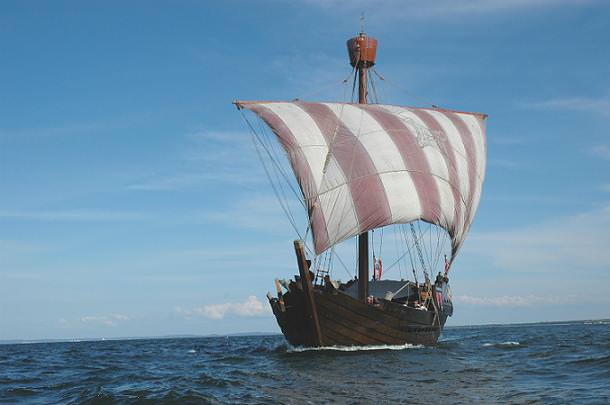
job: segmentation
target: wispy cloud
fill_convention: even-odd
[[[30,254],[45,251],[52,249],[48,246],[44,246],[39,244],[17,240],[0,239],[0,257],[4,254],[9,252],[19,254]]]
[[[216,184],[230,183],[235,184],[254,184],[260,182],[261,178],[248,176],[246,171],[242,172],[220,169],[212,173],[210,172],[187,172],[170,175],[148,178],[129,185],[127,188],[131,190],[154,191],[178,191],[182,190],[193,189],[207,185],[211,183]]]
[[[198,130],[186,134],[187,146],[179,154],[174,163],[176,167],[163,173],[158,173],[139,179],[126,187],[131,190],[150,191],[181,191],[228,183],[245,185],[259,183],[265,180],[263,171],[257,161],[256,154],[252,146],[251,135],[246,132],[226,131]]]
[[[610,192],[610,183],[605,183],[600,185],[599,189],[602,191]]]
[[[505,136],[500,135],[494,136],[488,138],[489,143],[492,143],[498,145],[504,145],[508,146],[517,145],[524,145],[530,142],[529,138],[518,136]]]
[[[149,214],[140,212],[122,211],[83,210],[69,210],[47,211],[14,211],[0,210],[0,219],[14,219],[40,221],[60,221],[83,222],[98,222],[121,221],[142,221],[152,219]]]
[[[105,128],[107,126],[97,123],[82,123],[78,124],[72,124],[59,126],[55,126],[32,128],[6,129],[0,129],[0,139],[13,139],[36,138],[45,138],[71,136],[91,133]]]
[[[587,112],[606,116],[610,114],[610,98],[600,98],[578,97],[570,97],[566,98],[559,98],[523,104],[523,107],[528,108],[542,110],[555,110],[572,111]]]
[[[492,158],[488,160],[491,167],[495,167],[505,169],[516,169],[523,168],[523,163],[518,162],[514,160],[508,159]]]
[[[214,224],[233,227],[271,231],[290,229],[290,223],[284,214],[278,201],[274,196],[259,194],[241,198],[220,208],[211,208],[207,210],[197,210],[176,212],[89,210],[85,209],[63,210],[0,210],[0,221],[62,222],[67,223],[111,223],[140,222],[180,224]],[[20,253],[24,254],[46,250],[50,248],[7,240],[0,240],[0,252]],[[295,197],[286,201],[287,206],[300,229],[305,229],[307,222],[306,212]]]
[[[478,297],[466,295],[460,295],[453,298],[454,302],[470,305],[500,307],[524,307],[536,305],[553,304],[564,304],[576,302],[578,298],[576,295],[544,296],[537,295],[515,296],[507,296],[509,295],[494,297]]]
[[[482,260],[487,260],[499,268],[516,272],[538,272],[571,273],[576,269],[580,272],[610,267],[610,231],[610,204],[605,207],[588,212],[559,218],[542,223],[505,231],[485,232],[472,232],[464,249]]]
[[[293,51],[281,55],[272,60],[270,64],[270,68],[278,72],[278,76],[283,78],[280,84],[282,86],[278,91],[280,96],[288,99],[297,98],[304,100],[342,100],[351,93],[351,81],[342,82],[350,74],[349,67],[346,63],[345,58],[318,52],[305,55],[301,52]]]
[[[304,0],[307,2],[328,10],[355,11],[365,10],[368,16],[375,18],[381,18],[438,19],[458,16],[469,17],[483,15],[510,13],[537,8],[545,8],[565,6],[576,6],[595,2],[586,0],[465,0],[461,1],[449,0],[440,0],[429,2],[424,2],[412,0],[310,0]]]
[[[589,152],[594,156],[596,156],[606,160],[610,160],[610,146],[603,144],[592,147]]]
[[[79,319],[79,322],[85,324],[94,324],[106,326],[111,327],[116,327],[120,323],[132,320],[133,318],[126,315],[120,314],[110,314],[112,315],[90,316],[84,316]],[[66,325],[70,322],[63,318],[59,320],[60,324]]]
[[[250,296],[243,302],[230,302],[218,304],[206,305],[205,306],[191,309],[184,309],[180,307],[175,307],[175,312],[187,318],[191,318],[197,316],[215,320],[219,320],[230,314],[245,317],[261,316],[269,313],[270,311],[269,307],[265,305],[255,296]]]
[[[245,140],[249,140],[250,136],[247,132],[241,131],[226,131],[212,130],[201,129],[189,133],[185,136],[197,142],[205,142],[203,143],[212,142],[227,143],[237,145],[242,145]]]
[[[220,210],[210,211],[205,212],[196,217],[205,222],[227,224],[243,228],[273,231],[289,229],[290,223],[284,214],[280,204],[275,197],[259,195],[240,200],[232,205]],[[286,206],[300,229],[304,230],[307,222],[306,213],[303,208],[295,198],[288,200]]]
[[[39,281],[46,280],[49,278],[41,273],[23,272],[7,272],[3,270],[0,271],[0,278],[5,278],[11,280],[34,281]]]

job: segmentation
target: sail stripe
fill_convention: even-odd
[[[427,178],[436,187],[439,197],[438,201],[439,205],[438,221],[433,222],[443,227],[452,235],[454,234],[455,222],[459,219],[455,217],[454,200],[453,195],[449,181],[449,170],[446,162],[437,146],[437,142],[431,130],[419,116],[412,111],[415,109],[392,106],[384,106],[382,107],[401,120],[410,130],[415,137],[417,142],[417,146],[423,153],[430,169],[429,173],[426,173]]]
[[[330,236],[329,245],[336,243],[338,237],[350,234],[359,227],[354,205],[351,197],[347,180],[334,155],[328,153],[329,148],[326,139],[311,116],[299,106],[294,103],[273,103],[268,105],[275,113],[279,115],[292,131],[300,135],[299,144],[309,162],[316,182],[315,187],[319,197],[319,206],[325,219],[326,227],[326,233]]]
[[[313,173],[310,166],[309,161],[305,157],[298,139],[277,113],[262,105],[253,105],[249,108],[254,112],[270,126],[287,152],[290,161],[308,206],[314,243],[314,249],[317,251],[322,251],[326,249],[330,243],[328,231],[325,218],[322,210]]]
[[[458,131],[465,149],[465,155],[468,162],[468,189],[465,220],[465,231],[468,229],[473,217],[472,205],[475,193],[476,187],[477,159],[476,152],[473,139],[464,122],[456,113],[448,112],[444,114],[452,123]]]
[[[449,175],[448,179],[454,199],[454,223],[449,232],[450,234],[455,233],[459,233],[462,221],[462,201],[460,193],[460,181],[458,176],[456,159],[454,151],[450,146],[448,137],[444,130],[437,120],[431,115],[429,111],[421,110],[413,110],[412,112],[422,120],[428,128],[434,131],[437,138],[437,145],[445,161]]]
[[[386,194],[379,176],[369,155],[359,140],[334,113],[329,107],[323,104],[298,102],[297,104],[313,118],[321,132],[325,137],[329,146],[329,153],[335,157],[345,176],[349,186],[352,199],[355,207],[359,225],[359,233],[381,226],[389,222],[391,215]]]
[[[398,118],[394,115],[386,111],[381,107],[374,105],[366,107],[367,112],[375,119],[393,141],[402,160],[409,177],[411,178],[420,205],[419,216],[416,218],[422,218],[434,223],[438,223],[440,216],[440,209],[439,194],[436,185],[429,175],[431,171],[425,155],[420,147],[417,143],[415,137],[409,128]]]
[[[455,160],[455,167],[459,181],[459,188],[457,191],[459,194],[461,213],[460,220],[456,225],[456,233],[459,237],[464,231],[464,228],[467,221],[468,209],[468,201],[470,189],[470,184],[469,173],[470,167],[466,155],[466,149],[462,138],[458,130],[445,113],[428,109],[427,114],[431,115],[438,123],[441,127],[446,137],[447,142],[442,143],[443,147],[447,149],[446,154],[450,153],[449,148],[453,153]]]
[[[364,109],[360,108],[356,105],[340,105],[328,103],[327,105],[358,139],[368,153],[379,176],[387,197],[391,215],[390,222],[405,222],[418,218],[421,208],[419,200],[416,194],[411,192],[414,186],[410,177],[404,175],[406,168],[402,160],[395,157],[400,154],[392,139],[382,126]]]
[[[471,135],[474,145],[476,151],[475,155],[476,161],[476,186],[474,193],[471,209],[471,216],[473,219],[478,207],[481,196],[483,183],[485,178],[486,164],[486,156],[487,152],[485,130],[485,125],[484,118],[467,114],[458,114],[459,118],[465,123],[468,131]]]
[[[306,201],[309,212],[315,248],[317,254],[346,239],[367,230],[395,223],[404,223],[420,219],[436,224],[447,230],[451,239],[453,260],[463,241],[479,203],[484,179],[486,153],[484,115],[437,109],[425,109],[384,105],[367,105],[336,103],[311,103],[299,102],[250,102],[237,104],[259,115],[272,129],[285,149]]]

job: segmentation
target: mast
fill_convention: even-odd
[[[357,70],[358,78],[358,100],[359,104],[367,104],[367,95],[368,91],[367,84],[367,74],[368,68],[372,67],[375,63],[377,40],[371,37],[367,37],[362,26],[361,31],[358,36],[350,39],[347,42],[348,51],[351,65]],[[363,232],[358,237],[358,298],[365,301],[368,295],[369,271],[369,236],[368,232]]]

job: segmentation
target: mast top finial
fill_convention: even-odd
[[[360,22],[360,34],[364,34],[365,30],[365,16],[364,12],[361,13]]]

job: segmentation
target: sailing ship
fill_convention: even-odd
[[[372,76],[376,60],[377,40],[365,34],[362,28],[360,33],[346,42],[353,75],[353,94],[358,89],[358,102],[256,101],[235,101],[263,150],[261,156],[273,157],[268,148],[270,144],[262,139],[243,111],[251,111],[279,142],[298,184],[297,194],[307,212],[307,228],[305,236],[293,242],[299,273],[292,280],[275,280],[277,295],[266,295],[279,325],[289,344],[306,347],[421,344],[426,345],[436,344],[447,319],[453,312],[448,273],[467,234],[480,200],[486,165],[485,115],[446,109],[438,107],[420,108],[371,103]],[[404,268],[412,270],[413,280],[384,278],[382,262],[369,236],[388,227],[400,229],[394,243],[405,250],[397,262],[409,260]],[[336,246],[349,239],[357,239],[357,276],[344,283],[333,278],[328,267]],[[443,262],[441,236],[449,241]],[[371,249],[373,253],[374,273],[372,279],[369,274]],[[421,231],[421,224],[428,225],[428,233]],[[307,243],[307,235],[311,235],[311,249]],[[424,279],[419,282],[417,273],[423,273]],[[272,167],[279,168],[274,159]],[[280,170],[283,177],[291,177]],[[439,269],[434,279],[430,276]]]

